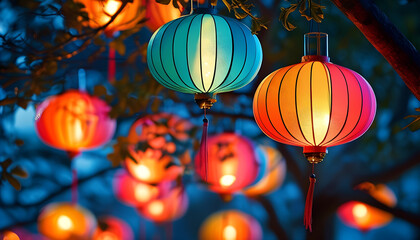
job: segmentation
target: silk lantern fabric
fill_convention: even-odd
[[[200,228],[199,233],[199,239],[202,240],[246,240],[244,239],[261,240],[262,238],[262,230],[260,224],[251,216],[236,210],[229,210],[215,213],[208,217],[205,221]]]
[[[384,211],[361,202],[355,201],[352,201],[345,203],[338,208],[337,213],[342,222],[349,226],[360,230],[361,231],[365,232],[375,228],[378,228],[386,225],[393,219],[393,215],[389,213]],[[380,202],[390,207],[396,206],[397,200],[395,194],[386,185],[382,184],[374,185],[371,183],[362,183],[358,188],[366,191],[374,198]]]
[[[283,157],[280,152],[275,149],[267,146],[263,146],[259,148],[261,148],[264,153],[265,159],[264,157],[263,161],[267,162],[266,168],[264,170],[264,176],[256,183],[250,186],[244,190],[244,194],[251,197],[268,194],[274,191],[279,188],[282,184],[285,178],[286,174],[286,163]]]
[[[286,144],[304,147],[304,152],[325,152],[325,148],[349,142],[357,138],[367,131],[374,119],[376,108],[376,101],[374,93],[368,82],[359,74],[351,70],[329,62],[317,61],[306,61],[301,63],[282,68],[273,72],[262,81],[257,90],[254,97],[253,108],[255,120],[263,132],[272,139]]]
[[[88,14],[89,19],[90,19],[88,23],[90,27],[97,28],[103,26],[109,22],[111,18],[118,10],[122,5],[122,0],[76,0],[74,1],[82,3],[85,5],[85,9]],[[139,21],[145,17],[145,13],[143,8],[144,4],[142,0],[131,0],[133,1],[128,1],[125,7],[111,23],[107,26],[105,30],[108,35],[116,31],[126,30],[135,27]]]
[[[208,183],[211,190],[222,194],[231,194],[253,183],[257,176],[261,165],[256,155],[254,144],[248,139],[242,136],[232,133],[222,133],[208,138],[208,162],[202,162],[203,160],[197,153],[195,160],[195,170],[202,180]]]
[[[218,93],[231,91],[243,87],[254,79],[262,64],[262,51],[260,43],[257,37],[251,34],[250,30],[242,23],[234,19],[209,13],[208,10],[198,9],[194,13],[177,19],[165,24],[153,34],[149,42],[147,54],[147,60],[149,68],[154,78],[162,85],[173,90],[186,93]]]
[[[98,226],[94,232],[92,238],[92,240],[134,240],[134,236],[133,232],[131,228],[127,223],[120,219],[112,216],[108,216],[102,218],[98,220]]]
[[[80,206],[65,202],[66,203],[53,203],[46,206],[38,217],[38,230],[41,234],[50,239],[55,240],[89,239],[96,226],[96,221],[92,213],[86,209]]]
[[[77,152],[96,148],[108,142],[113,136],[116,126],[116,121],[108,116],[110,108],[104,101],[83,91],[77,90],[68,90],[62,94],[50,97],[43,102],[37,107],[35,127],[39,136],[43,142],[52,147],[71,152]]]

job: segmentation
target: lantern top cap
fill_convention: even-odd
[[[311,32],[304,34],[304,55],[302,58],[302,62],[313,61],[329,62],[331,60],[330,59],[328,55],[328,34],[320,32]]]
[[[194,8],[192,14],[216,14],[217,12],[215,8],[211,7],[197,7],[199,8]]]

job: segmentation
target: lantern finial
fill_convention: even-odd
[[[195,101],[200,108],[203,109],[210,109],[217,100],[215,99],[215,95],[214,93],[212,97],[210,94],[206,93],[196,93],[194,97]]]
[[[329,62],[330,62],[330,59],[328,55],[328,34],[319,32],[312,32],[304,34],[304,55],[302,58],[302,62],[314,61]]]
[[[318,146],[305,146],[303,150],[303,153],[306,158],[311,164],[315,163],[319,163],[322,162],[327,153],[328,152],[326,147]]]

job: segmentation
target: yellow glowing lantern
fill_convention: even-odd
[[[244,193],[248,196],[255,196],[267,194],[272,192],[281,186],[285,178],[286,172],[286,163],[282,156],[280,152],[271,147],[265,146],[261,148],[265,154],[266,158],[262,161],[267,161],[266,168],[263,178],[261,179],[255,184],[244,190]]]
[[[383,226],[387,224],[391,221],[393,217],[391,214],[361,202],[355,201],[350,201],[340,206],[337,213],[340,219],[347,225],[358,229],[364,232],[374,228],[378,228]],[[371,183],[364,183],[360,185],[359,184],[358,189],[367,191],[372,197],[386,205],[391,207],[396,205],[396,198],[394,194],[386,185],[380,184],[376,185],[376,186]]]
[[[236,210],[229,210],[215,213],[208,217],[205,221],[200,228],[199,233],[199,240],[245,240],[247,239],[258,240],[262,239],[262,230],[260,224],[251,216]]]
[[[38,218],[38,229],[41,234],[50,239],[59,240],[82,239],[87,239],[92,233],[96,226],[96,221],[92,213],[85,209],[77,205],[68,203],[52,203],[44,208]]]

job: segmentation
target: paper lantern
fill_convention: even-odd
[[[208,162],[203,162],[198,153],[195,159],[195,170],[202,180],[209,184],[211,190],[221,194],[230,194],[242,189],[252,183],[256,178],[260,167],[260,163],[255,153],[255,147],[250,140],[242,136],[232,133],[223,133],[208,138]]]
[[[111,18],[118,10],[122,5],[122,0],[75,0],[78,2],[83,3],[90,19],[88,23],[90,27],[97,28],[103,26],[109,22]],[[132,0],[127,2],[126,6],[124,8],[112,22],[106,27],[105,32],[109,35],[116,31],[126,30],[135,27],[139,21],[145,17],[142,0]]]
[[[187,209],[188,205],[188,198],[183,188],[184,187],[174,187],[169,193],[148,203],[145,206],[137,208],[139,213],[144,217],[154,222],[159,223],[173,221],[179,218],[184,215]]]
[[[41,234],[50,239],[55,240],[85,239],[88,239],[91,235],[96,226],[96,221],[92,213],[78,205],[67,203],[53,203],[48,205],[43,209],[38,217],[38,230]]]
[[[170,182],[163,182],[157,185],[153,185],[142,182],[135,179],[124,170],[116,172],[113,183],[114,192],[117,198],[124,203],[130,205],[134,207],[138,207],[143,206],[153,200],[163,195],[168,192],[171,186]]]
[[[254,79],[261,65],[262,59],[262,50],[258,38],[242,23],[234,19],[214,14],[208,8],[197,8],[193,13],[167,23],[154,33],[149,42],[147,56],[147,63],[154,78],[161,84],[170,89],[181,92],[195,94],[196,100],[201,108],[210,108],[215,101],[211,99],[214,93],[221,93],[235,90],[244,86]]]
[[[313,164],[321,162],[327,152],[327,147],[343,144],[352,141],[364,134],[373,122],[376,110],[376,101],[374,93],[368,82],[359,74],[351,70],[329,62],[328,51],[327,33],[305,33],[305,54],[301,63],[282,68],[273,72],[261,82],[254,96],[253,108],[255,120],[263,132],[272,139],[282,143],[303,147],[304,154],[308,161]],[[310,183],[305,210],[305,225],[311,230],[310,224],[313,192],[315,181],[314,170],[310,178]]]
[[[261,240],[262,238],[262,230],[260,224],[251,216],[236,210],[229,210],[215,213],[208,217],[205,221],[200,228],[199,233],[199,239],[202,240],[246,240],[244,239]]]
[[[281,186],[285,178],[286,172],[286,163],[282,156],[280,152],[273,148],[267,146],[263,146],[262,149],[265,153],[266,158],[262,160],[268,163],[265,169],[263,178],[256,183],[257,184],[252,185],[244,190],[244,194],[251,197],[255,196],[268,194],[274,191]]]
[[[106,217],[99,219],[98,224],[98,226],[93,234],[92,240],[134,240],[134,235],[132,230],[130,226],[126,223],[120,219],[114,217],[108,216],[110,217]]]
[[[104,101],[96,97],[91,96],[85,92],[77,90],[69,90],[64,93],[47,99],[37,107],[35,127],[39,136],[43,142],[52,147],[75,153],[85,150],[96,148],[108,142],[112,137],[114,133],[116,125],[116,121],[108,116],[110,108]]]
[[[337,211],[338,215],[342,222],[351,227],[356,228],[364,232],[368,231],[371,229],[378,228],[384,226],[390,222],[393,218],[392,214],[386,212],[361,202],[355,201],[350,201],[340,206]],[[394,193],[386,185],[382,184],[374,185],[370,183],[364,183],[357,188],[367,191],[372,197],[386,205],[391,207],[395,206],[397,201]]]
[[[19,236],[15,233],[12,231],[7,230],[0,233],[0,239],[3,240],[20,240]]]
[[[148,19],[146,22],[146,26],[153,32],[166,23],[178,18],[181,16],[181,10],[173,6],[172,1],[168,4],[167,5],[158,3],[154,0],[145,0],[146,4],[146,18]]]

